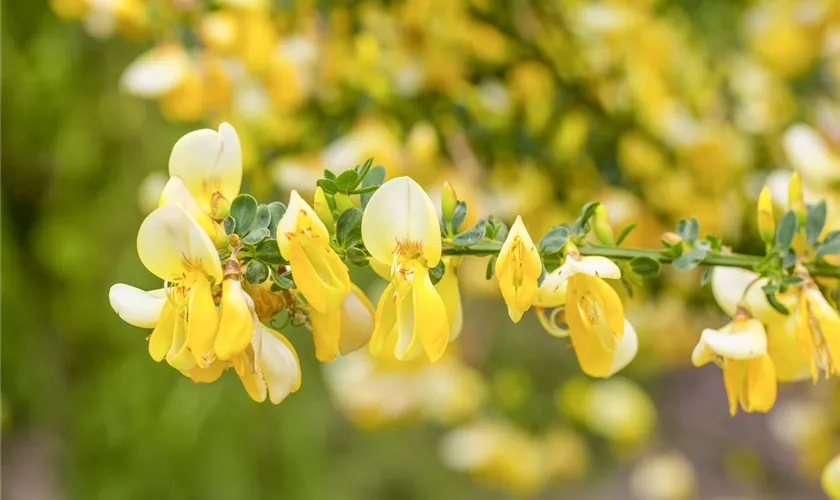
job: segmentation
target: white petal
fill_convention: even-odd
[[[123,320],[132,325],[142,328],[155,328],[166,300],[165,289],[147,291],[125,284],[115,284],[109,290],[109,300],[113,309]]]
[[[608,377],[613,375],[628,365],[636,356],[638,349],[638,339],[636,331],[630,322],[625,319],[625,324],[624,333],[621,339],[617,342],[616,349],[614,353],[612,363],[607,374]]]
[[[132,94],[149,98],[159,97],[176,87],[185,78],[190,66],[189,57],[182,47],[175,45],[164,45],[150,50],[142,55],[128,66],[121,77],[120,83],[123,89]]]
[[[270,401],[274,404],[280,404],[290,393],[295,392],[300,386],[301,380],[300,363],[292,345],[279,333],[273,333],[261,325],[260,331],[261,337],[261,345],[259,351],[259,361],[262,374],[268,389]]]
[[[361,290],[353,284],[351,291],[346,294],[342,306],[340,346],[340,352],[345,355],[358,349],[367,344],[373,332],[374,326],[374,313],[373,306]]]
[[[217,131],[210,129],[201,129],[190,132],[179,139],[173,148],[169,160],[169,175],[181,177],[190,191],[205,211],[210,211],[210,198],[214,192],[220,192],[229,202],[238,195],[242,176],[242,163],[241,146],[235,130],[227,123],[222,123]]]
[[[180,177],[174,176],[169,178],[160,195],[159,206],[174,204],[180,204],[202,227],[209,236],[215,236],[216,231],[214,223],[208,214],[199,204],[184,182]]]
[[[727,358],[739,360],[755,358],[765,355],[767,351],[767,341],[764,328],[758,320],[747,320],[748,324],[739,331],[731,333],[725,329],[720,330],[705,329],[701,336],[700,342],[719,355]]]
[[[567,277],[561,277],[561,269],[558,268],[545,276],[538,289],[536,297],[533,305],[538,307],[547,308],[559,307],[565,304],[567,288]]]
[[[149,271],[164,280],[176,278],[185,272],[184,264],[185,260],[195,266],[199,266],[209,277],[217,282],[221,282],[222,270],[218,254],[210,238],[196,221],[179,205],[166,205],[155,210],[144,220],[138,232],[137,247],[141,261]]]
[[[620,279],[621,275],[620,268],[614,262],[607,258],[602,256],[583,256],[581,259],[581,265],[586,269],[586,273],[593,276],[598,276],[607,279]]]
[[[727,315],[734,316],[739,302],[744,296],[744,304],[753,316],[763,322],[784,321],[785,317],[770,305],[762,289],[769,281],[765,278],[757,279],[759,275],[749,270],[727,267],[714,267],[712,274],[711,288],[717,303]],[[779,301],[790,309],[794,308],[796,304],[795,298],[792,294],[788,296],[778,296]]]
[[[384,183],[371,197],[365,210],[362,222],[362,236],[366,246],[374,259],[391,264],[397,245],[423,243],[423,254],[429,267],[433,267],[440,261],[441,247],[440,225],[436,211],[430,199],[420,185],[408,177],[399,177]]]

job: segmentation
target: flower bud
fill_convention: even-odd
[[[775,229],[775,221],[772,197],[769,189],[766,185],[761,192],[758,201],[758,212],[757,217],[759,233],[762,239],[765,243],[771,243],[774,241]]]
[[[807,221],[806,205],[804,199],[801,179],[799,173],[795,171],[791,176],[788,189],[788,201],[789,209],[795,213],[800,227],[804,227]]]
[[[599,241],[603,244],[612,246],[614,243],[614,233],[608,219],[606,208],[603,204],[599,204],[596,209],[592,221],[593,229]]]
[[[662,240],[672,245],[676,245],[682,243],[682,237],[677,234],[673,232],[667,232],[662,235]]]
[[[355,208],[356,206],[354,202],[350,196],[345,193],[338,192],[334,195],[334,199],[336,204],[336,207],[340,215],[350,208]]]
[[[313,208],[318,217],[331,232],[334,222],[332,212],[327,201],[324,191],[321,187],[317,187],[315,192],[314,199]]]
[[[222,228],[217,224],[216,225],[217,230],[215,234],[212,239],[214,244],[217,249],[223,249],[227,248],[230,244],[230,236],[226,234]]]
[[[230,201],[217,192],[213,194],[211,201],[211,211],[210,216],[215,220],[222,220],[228,216],[230,212]]]
[[[441,206],[443,219],[447,224],[453,219],[458,199],[455,191],[451,184],[447,181],[443,186],[441,200]]]

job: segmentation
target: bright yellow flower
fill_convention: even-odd
[[[607,258],[594,256],[584,258],[571,252],[561,266],[558,281],[567,281],[566,303],[565,314],[574,350],[583,372],[593,377],[607,377],[614,373],[618,349],[625,332],[625,322],[623,306],[615,290],[602,279],[620,279],[620,271],[617,265]]]
[[[463,326],[463,312],[458,279],[458,270],[461,259],[460,257],[445,257],[443,260],[445,267],[445,272],[442,278],[435,286],[444,304],[447,315],[447,320],[449,324],[449,341],[450,343],[459,337]]]
[[[734,416],[737,412],[739,404],[747,412],[768,412],[775,402],[777,393],[777,382],[776,371],[772,360],[767,353],[767,339],[764,327],[758,320],[736,316],[731,322],[719,330],[709,329],[704,330],[699,341],[692,354],[692,361],[695,366],[701,366],[713,361],[722,368],[725,387],[729,401],[730,413]]]
[[[383,293],[377,306],[375,328],[370,344],[371,354],[378,355],[393,339],[394,355],[399,360],[418,357],[423,351],[433,363],[442,356],[449,341],[450,333],[446,308],[439,292],[431,283],[428,270],[437,265],[441,258],[442,246],[438,216],[429,197],[417,183],[408,177],[399,177],[386,182],[370,197],[362,222],[362,235],[367,249],[378,266],[390,266],[390,283]]]
[[[373,332],[374,324],[374,310],[372,304],[361,289],[355,285],[351,283],[351,291],[346,294],[340,308],[331,309],[324,313],[319,312],[314,309],[310,311],[310,317],[316,356],[319,361],[326,362],[334,360],[340,351],[343,356],[357,350],[367,344]]]
[[[255,402],[264,402],[267,396],[273,404],[279,404],[291,393],[296,392],[301,386],[301,375],[299,359],[294,348],[287,338],[280,333],[260,323],[257,319],[253,317],[253,327],[254,335],[246,350],[232,359],[232,364],[246,391]]]
[[[496,263],[495,272],[501,292],[507,305],[509,315],[512,321],[516,323],[531,306],[537,293],[539,276],[542,272],[542,263],[538,252],[520,217],[518,215],[516,220],[512,226],[501,249]]]
[[[325,314],[328,310],[339,308],[350,289],[349,271],[330,245],[329,232],[310,205],[293,189],[287,210],[279,222],[277,230],[277,240],[281,254],[290,262],[292,276],[298,289],[313,310]]]
[[[814,383],[817,379],[819,370],[823,370],[827,377],[840,371],[840,314],[831,306],[816,286],[811,283],[804,286],[799,295],[799,306],[796,312],[796,335],[802,357],[807,365]]]

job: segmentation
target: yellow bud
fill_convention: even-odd
[[[614,236],[613,229],[610,224],[608,218],[606,208],[603,204],[599,204],[596,209],[592,221],[593,230],[601,243],[605,245],[614,245]]]
[[[795,213],[800,226],[803,227],[807,221],[806,207],[803,194],[801,178],[799,174],[796,170],[791,176],[789,183],[788,194],[788,201],[789,209]]]
[[[769,189],[766,185],[761,192],[758,201],[758,227],[761,238],[766,243],[771,243],[774,241],[775,229],[775,220],[772,197]]]
[[[334,221],[331,210],[328,203],[324,192],[321,187],[317,187],[315,192],[313,208],[318,217],[325,225],[328,229],[332,230],[332,228]]]
[[[334,194],[334,198],[336,205],[336,207],[340,215],[349,209],[356,207],[355,203],[350,196],[345,193],[339,193]]]
[[[447,224],[452,220],[458,199],[455,190],[449,182],[445,182],[443,186],[441,204],[443,219]]]

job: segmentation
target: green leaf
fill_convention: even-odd
[[[324,178],[328,180],[335,181],[337,177],[333,172],[328,169],[324,169]]]
[[[713,273],[713,267],[706,267],[703,272],[702,276],[701,277],[701,287],[702,287],[711,282],[712,277]]]
[[[235,231],[237,235],[242,236],[246,234],[251,230],[256,218],[257,202],[254,197],[247,194],[240,194],[232,201],[230,209],[230,216],[234,218],[236,222],[235,227]]]
[[[451,227],[453,232],[457,232],[460,228],[464,221],[467,215],[467,204],[463,201],[457,201],[451,223]]]
[[[268,266],[263,262],[259,260],[251,260],[248,264],[245,271],[245,278],[249,284],[260,284],[266,281],[270,275]]]
[[[321,187],[324,192],[328,194],[334,194],[338,191],[338,187],[336,181],[331,180],[327,179],[319,179],[316,183],[317,186]]]
[[[257,207],[255,221],[252,230],[256,228],[268,228],[270,224],[271,220],[271,214],[268,206],[263,204],[262,204]]]
[[[707,251],[694,249],[684,253],[677,258],[672,263],[673,267],[682,271],[687,271],[693,269],[702,262],[708,253]]]
[[[657,275],[661,269],[661,265],[659,261],[653,258],[645,256],[636,256],[630,262],[630,267],[635,274],[645,277],[652,277]]]
[[[348,249],[345,255],[345,259],[352,264],[359,267],[363,267],[369,265],[369,260],[367,254],[361,249],[357,247],[353,247]]]
[[[229,216],[223,220],[223,225],[225,234],[229,235],[234,233],[236,224],[236,220],[233,217]]]
[[[828,255],[833,255],[840,254],[840,231],[830,231],[823,240],[816,248],[816,257],[822,257]]]
[[[699,250],[706,251],[710,251],[712,247],[712,243],[706,240],[698,240],[694,242],[694,248]]]
[[[539,276],[537,281],[538,287],[541,286],[544,281],[547,274],[547,271],[544,262],[541,262],[541,272]]]
[[[370,168],[368,172],[361,183],[361,188],[367,188],[381,185],[384,181],[386,176],[386,171],[385,167],[381,165],[377,165],[377,166]],[[364,192],[360,194],[361,205],[364,209],[373,193],[371,192]]]
[[[381,185],[372,185],[374,186],[369,186],[353,190],[350,194],[365,194],[372,193],[378,189]]]
[[[803,277],[797,276],[787,276],[782,279],[782,286],[787,287],[798,285],[804,281]]]
[[[507,226],[503,221],[496,219],[496,221],[498,224],[496,228],[496,232],[493,239],[496,241],[504,242],[508,236],[509,230]]]
[[[445,266],[442,258],[435,267],[429,269],[429,276],[431,281],[433,285],[436,285],[443,277],[445,273]]]
[[[784,315],[789,315],[789,310],[782,304],[777,300],[775,293],[766,293],[766,298],[768,302],[775,310]]]
[[[630,223],[623,227],[618,236],[615,243],[615,246],[619,246],[633,230],[637,227],[637,223]]]
[[[685,232],[683,239],[689,244],[693,244],[699,236],[699,222],[696,217],[692,217],[686,225]]]
[[[335,183],[339,191],[347,193],[356,187],[356,183],[358,179],[358,173],[354,170],[347,170],[342,172],[335,181]]]
[[[793,241],[798,225],[796,216],[794,212],[789,210],[781,218],[776,232],[775,245],[776,252],[781,254],[787,251],[790,247]]]
[[[282,256],[279,249],[277,241],[273,239],[265,239],[257,245],[255,253],[256,258],[272,265],[279,265],[288,263]]]
[[[363,211],[357,207],[353,207],[342,213],[337,222],[336,237],[339,242],[342,246],[346,246],[349,241],[359,238],[361,231],[361,224],[363,216]]]
[[[270,223],[268,227],[270,232],[270,237],[276,238],[276,231],[280,220],[283,216],[285,214],[286,208],[285,204],[277,201],[268,204],[268,208],[271,215]]]
[[[784,253],[782,259],[782,267],[785,269],[791,268],[795,265],[796,261],[796,253],[791,249],[790,249]]]
[[[495,266],[497,259],[497,255],[493,255],[489,260],[486,267],[485,276],[486,280],[490,280],[495,273]]]
[[[596,201],[587,202],[582,208],[581,214],[578,218],[575,223],[575,228],[577,233],[584,229],[589,220],[594,215],[595,211],[600,203]]]
[[[273,283],[280,289],[295,289],[296,287],[288,272],[281,275],[273,275]]]
[[[825,225],[827,212],[826,202],[823,200],[816,204],[808,204],[807,209],[806,238],[808,243],[812,245],[817,241]]]
[[[372,165],[373,161],[373,157],[369,157],[361,167],[356,166],[357,178],[357,182],[351,187],[355,188],[361,183],[368,173]]]
[[[713,235],[707,235],[705,239],[711,244],[711,249],[715,252],[719,252],[722,248],[722,243],[721,239]]]
[[[242,242],[247,245],[255,245],[259,243],[265,239],[269,237],[269,230],[266,228],[255,228],[242,238]]]
[[[565,225],[559,225],[551,228],[549,230],[541,239],[538,244],[539,251],[543,254],[548,255],[554,254],[560,251],[565,245],[570,234],[569,226]]]
[[[456,235],[452,243],[457,246],[468,247],[477,243],[483,239],[486,231],[486,225],[480,222],[473,227]]]

